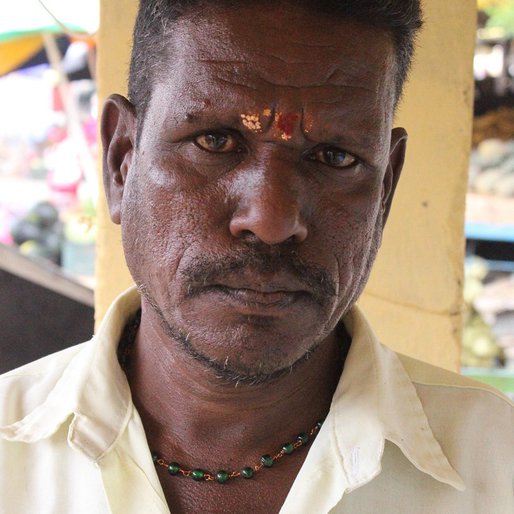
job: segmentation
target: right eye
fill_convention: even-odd
[[[194,139],[195,144],[200,148],[206,151],[216,153],[230,153],[239,151],[239,146],[238,142],[234,136],[230,134],[218,132],[208,132],[210,133],[205,133],[198,136]]]

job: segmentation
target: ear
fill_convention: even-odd
[[[382,212],[382,226],[384,227],[389,214],[395,190],[399,180],[405,159],[406,149],[406,145],[408,137],[407,132],[402,128],[394,128],[391,133],[391,139],[389,157],[389,161],[383,183],[382,204],[381,208]]]
[[[134,153],[136,133],[136,118],[134,106],[124,97],[116,94],[108,97],[104,105],[101,120],[101,137],[103,149],[103,179],[111,220],[118,225],[121,221],[121,210],[124,188]]]

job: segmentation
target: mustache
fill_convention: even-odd
[[[247,272],[254,274],[267,275],[273,274],[293,277],[296,282],[301,285],[320,303],[324,303],[328,299],[336,295],[337,286],[327,271],[319,265],[306,262],[294,252],[271,252],[254,249],[243,253],[232,254],[224,258],[198,257],[183,269],[181,273],[187,280],[189,284],[188,291],[188,296],[193,296],[205,286],[223,281],[223,278]]]

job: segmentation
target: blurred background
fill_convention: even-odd
[[[514,376],[514,3],[510,0],[478,0],[478,12],[476,46],[473,66],[475,83],[474,117],[465,222],[466,250],[464,295],[465,311],[461,364],[463,373],[477,376],[513,394],[512,380]]]
[[[96,226],[96,207],[98,195],[97,166],[97,148],[96,39],[99,22],[99,3],[93,0],[79,2],[19,0],[15,2],[3,2],[0,11],[0,322],[4,340],[0,345],[0,372],[90,337],[93,331],[93,305]]]
[[[99,0],[68,2],[61,0],[18,0],[0,8],[0,322],[5,342],[0,343],[0,371],[4,371],[67,345],[89,338],[93,331],[93,297],[95,286],[96,209],[99,189],[96,170],[98,161],[97,123],[98,105],[95,79],[97,34],[99,23]],[[469,179],[466,208],[466,253],[464,294],[465,310],[461,360],[463,373],[490,383],[514,396],[514,2],[510,0],[479,0],[474,61],[474,121],[469,154]]]

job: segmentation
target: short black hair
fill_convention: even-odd
[[[267,3],[271,0],[140,0],[139,9],[133,33],[133,44],[129,75],[128,88],[129,99],[135,107],[139,119],[143,119],[150,99],[156,70],[166,53],[167,38],[171,33],[173,24],[182,17],[203,7],[226,5],[232,7],[254,3]],[[395,92],[396,102],[401,96],[403,86],[410,70],[416,35],[422,24],[422,12],[419,0],[281,0],[317,12],[326,13],[343,18],[349,18],[384,30],[391,35],[396,50],[397,70],[395,81]]]

